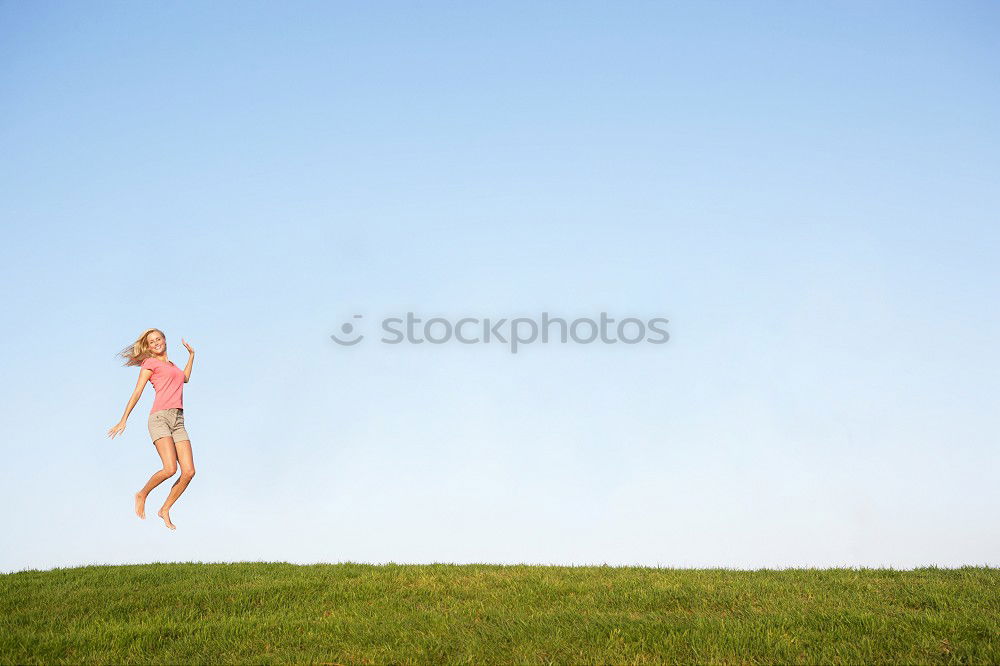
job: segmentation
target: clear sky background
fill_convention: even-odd
[[[664,3],[7,2],[0,3],[0,204],[4,363],[0,570],[157,561],[466,562],[730,567],[1000,565],[998,294],[1000,290],[1000,6],[992,2]],[[335,346],[327,336],[359,312],[367,324],[405,312],[444,317],[667,317],[667,345],[528,345],[515,355],[502,345],[384,345],[373,335],[354,348]],[[183,367],[182,335],[198,352],[183,403],[198,474],[172,511],[174,533],[155,516],[173,479],[152,492],[145,522],[134,516],[132,496],[160,465],[145,424],[155,393],[148,385],[122,436],[110,440],[140,370],[121,367],[114,354],[149,326],[165,331],[170,359]]]

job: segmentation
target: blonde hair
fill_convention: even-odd
[[[156,328],[150,328],[145,331],[137,338],[135,342],[123,348],[116,356],[125,359],[123,366],[133,366],[140,365],[147,358],[152,356],[147,339],[150,333],[157,332],[166,340],[165,334],[160,330]]]

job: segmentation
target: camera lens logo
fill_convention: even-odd
[[[330,338],[338,344],[346,346],[352,346],[360,342],[365,336],[358,333],[358,337],[352,340],[342,340],[335,334],[331,334]],[[354,325],[350,322],[345,322],[340,328],[341,332],[346,335],[351,335],[354,331]],[[363,316],[359,314],[355,314],[352,318],[359,319]]]

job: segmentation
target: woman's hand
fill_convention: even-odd
[[[195,350],[182,338],[182,343],[187,350],[188,350],[190,354],[194,354]]]
[[[112,439],[118,434],[124,431],[126,425],[126,421],[120,421],[109,430],[107,434]]]

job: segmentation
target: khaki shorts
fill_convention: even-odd
[[[148,429],[153,442],[163,437],[172,437],[175,443],[186,440],[190,441],[184,426],[183,408],[170,408],[150,413],[148,420]]]

